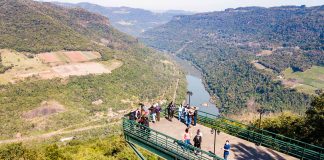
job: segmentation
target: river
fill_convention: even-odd
[[[219,111],[215,104],[212,104],[210,101],[211,97],[207,91],[203,83],[202,79],[201,72],[192,65],[189,61],[183,60],[177,57],[173,56],[172,55],[173,58],[180,66],[185,72],[186,74],[187,86],[187,90],[193,92],[193,94],[190,99],[191,99],[191,106],[194,106],[199,107],[199,110],[202,111],[209,113],[218,115]]]

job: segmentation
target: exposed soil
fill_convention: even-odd
[[[64,106],[57,102],[58,101],[51,100],[53,101],[43,101],[40,106],[40,107],[34,109],[29,111],[22,114],[22,117],[26,119],[31,119],[41,117],[43,117],[55,114],[55,113],[64,112],[65,110]]]
[[[84,56],[84,54],[83,56],[81,52],[75,51],[74,52],[72,51],[70,52],[65,52],[66,57],[68,57],[71,63],[72,62],[81,62],[88,61],[87,57]]]
[[[255,55],[260,56],[268,56],[272,54],[273,52],[269,50],[263,50]]]
[[[57,66],[52,68],[53,72],[59,75],[59,77],[63,78],[71,76],[79,76],[91,74],[96,74],[111,73],[111,71],[102,64],[94,62],[89,62],[87,63],[83,63],[69,64]]]

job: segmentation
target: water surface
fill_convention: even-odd
[[[209,113],[218,115],[219,112],[217,106],[216,108],[215,104],[210,103],[210,98],[211,98],[209,94],[206,90],[201,79],[197,77],[190,75],[186,75],[187,82],[188,84],[187,89],[192,92],[193,92],[193,95],[191,97],[191,106],[195,106],[199,107],[199,110],[202,111]],[[207,104],[207,106],[202,105],[204,104]]]

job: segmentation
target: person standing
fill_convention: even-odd
[[[161,110],[162,110],[160,105],[157,103],[156,104],[156,111],[157,121],[160,121],[160,116]]]
[[[150,109],[149,108],[152,118],[152,122],[155,123],[156,121],[156,113],[157,113],[155,104],[151,106]]]
[[[187,119],[188,117],[187,126],[187,127],[191,127],[190,126],[192,122],[193,115],[193,111],[190,107],[188,110],[188,114]]]
[[[229,140],[226,140],[226,143],[224,145],[224,149],[223,147],[224,151],[224,160],[228,160],[227,159],[229,155],[230,147]]]
[[[196,126],[197,122],[198,112],[198,108],[196,107],[194,107],[194,115],[193,113],[194,120],[194,124],[192,125]]]
[[[176,107],[174,103],[172,103],[171,108],[171,122],[174,116],[174,113],[176,109]]]
[[[182,104],[181,103],[178,109],[178,120],[181,121],[182,120],[182,116],[183,112],[182,114],[183,108]]]
[[[172,103],[171,101],[171,104],[170,102],[167,108],[167,116],[169,120],[171,120],[171,116],[172,112],[171,110],[173,101]]]
[[[202,137],[202,135],[200,129],[199,130],[198,128],[197,133],[193,140],[194,144],[195,147],[201,149]],[[195,151],[195,154],[198,154],[200,152]]]
[[[183,136],[183,140],[185,144],[191,145],[190,141],[191,137],[190,133],[189,132],[189,128],[187,128],[186,127],[185,132]]]
[[[188,113],[189,109],[188,111],[188,106],[186,106],[183,114],[184,114],[184,117],[185,123],[187,126],[188,128]]]

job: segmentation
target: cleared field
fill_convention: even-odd
[[[256,56],[268,56],[272,54],[273,52],[269,50],[262,50],[262,51],[256,54]]]
[[[0,84],[5,84],[11,82],[13,83],[29,76],[33,76],[34,75],[30,73],[42,72],[50,69],[51,68],[47,65],[43,64],[40,59],[36,57],[32,58],[28,58],[28,57],[21,53],[11,51],[7,50],[0,50],[1,57],[2,59],[2,63],[6,66],[8,66],[13,65],[14,67],[3,74],[0,74]]]
[[[52,64],[53,63],[57,63],[62,64],[60,63],[78,62],[85,62],[101,58],[101,57],[100,53],[96,52],[86,51],[60,51],[58,52],[42,53],[37,55],[38,58],[42,60],[43,63],[48,63]]]
[[[111,73],[111,72],[107,67],[102,64],[94,62],[90,62],[86,63],[83,63],[69,64],[57,66],[52,68],[52,69],[55,73],[56,74],[63,78],[71,76],[79,76],[91,74],[96,74]]]
[[[96,62],[89,62],[89,61],[97,59],[101,57],[100,53],[96,52],[86,52],[76,51],[45,53],[39,54],[32,58],[28,58],[25,54],[7,50],[0,50],[1,57],[5,66],[13,65],[14,67],[3,74],[0,74],[0,84],[14,83],[18,81],[23,80],[27,78],[46,79],[51,79],[56,77],[65,78],[72,76],[79,76],[91,74],[98,74],[111,73],[111,71],[121,66],[123,62],[115,60]]]
[[[273,72],[273,70],[269,68],[266,67],[260,63],[258,62],[260,61],[255,60],[250,62],[254,65],[254,67],[260,70],[264,70],[269,72]]]
[[[285,85],[291,88],[295,88],[299,91],[311,94],[315,94],[314,90],[315,91],[317,89],[324,89],[324,67],[318,66],[313,66],[312,68],[307,70],[303,72],[292,72],[294,71],[290,68],[286,69],[283,73],[284,77],[284,79],[282,80]]]

